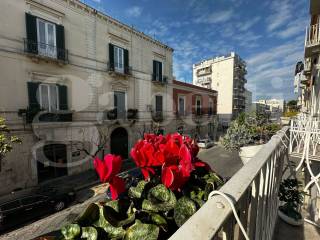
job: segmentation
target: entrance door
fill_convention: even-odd
[[[125,128],[119,127],[114,130],[111,135],[111,153],[113,154],[122,156],[123,159],[127,159],[128,157],[128,134]]]
[[[125,96],[125,92],[115,91],[114,94],[114,106],[117,111],[117,118],[123,119],[125,117],[126,109]]]
[[[38,183],[48,180],[67,175],[68,174],[67,165],[67,154],[66,145],[64,144],[48,144],[43,147],[43,153],[44,159],[41,160],[43,161],[38,161],[37,163],[38,177]]]

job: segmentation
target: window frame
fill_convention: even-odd
[[[118,46],[114,45],[113,49],[114,53],[114,68],[116,72],[124,73],[124,67],[125,69],[124,62],[124,48],[122,48]],[[122,62],[120,63],[119,61],[121,55],[121,58]],[[117,59],[118,61],[115,60]]]
[[[155,68],[156,72],[154,73],[153,73],[155,78],[154,80],[156,81],[160,81],[160,83],[163,79],[164,65],[162,61],[157,60],[153,60],[156,64],[156,70]],[[160,63],[161,65],[161,75],[160,72]],[[160,80],[160,76],[162,77]]]
[[[213,99],[210,97],[208,101],[208,115],[213,115]]]
[[[48,108],[50,109],[44,109],[50,112],[54,111],[52,110],[51,97],[51,93],[50,86],[55,86],[56,90],[56,99],[57,97],[56,106],[56,111],[58,111],[60,110],[59,93],[59,87],[55,84],[42,83],[40,84],[39,85],[39,102],[40,108],[43,108],[42,97],[42,93],[41,88],[44,86],[46,86],[48,95],[47,94],[48,100]]]
[[[195,111],[196,109],[196,115],[201,115],[202,113],[202,100],[200,96],[196,96],[196,101],[195,102],[196,106]],[[198,101],[200,102],[199,109],[199,113],[198,110]]]
[[[163,96],[161,95],[156,95],[155,98],[155,112],[158,113],[162,113],[163,111],[163,105],[164,101],[163,100]],[[157,111],[157,99],[158,99],[161,98],[161,111]]]
[[[186,111],[186,96],[182,95],[178,95],[178,114],[181,115],[185,115]],[[180,109],[180,98],[183,99],[183,111],[181,114]]]
[[[56,24],[45,20],[41,18],[37,17],[36,19],[37,37],[38,46],[37,48],[39,55],[47,56],[48,57],[57,58],[57,41]],[[49,45],[48,40],[49,39],[48,28],[49,24],[53,26],[53,35],[54,45]],[[45,42],[41,42],[40,39],[40,26],[39,28],[40,22],[44,23],[45,37]],[[53,49],[52,53],[48,54],[50,47],[54,48]],[[41,44],[45,44],[45,52],[41,46]]]

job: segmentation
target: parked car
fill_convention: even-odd
[[[201,139],[197,141],[197,143],[200,148],[204,148],[206,149],[211,147],[215,144],[209,139]]]
[[[60,189],[50,188],[45,191],[42,189],[37,189],[28,193],[24,193],[14,192],[9,196],[0,199],[0,232],[4,230],[8,229],[14,226],[19,225],[38,218],[47,214],[52,213],[63,210],[65,208],[75,199],[75,191],[72,189]]]

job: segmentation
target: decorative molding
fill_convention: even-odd
[[[34,82],[52,83],[61,83],[66,81],[66,78],[62,75],[56,75],[39,72],[35,72],[31,71],[29,72],[30,78],[30,80]]]
[[[111,88],[113,91],[119,90],[122,91],[126,91],[127,93],[129,86],[129,82],[125,80],[120,82],[118,80],[114,80],[116,81],[112,81],[111,84],[110,82]]]
[[[55,9],[42,4],[34,0],[26,0],[26,4],[30,6],[29,9],[30,12],[35,15],[39,15],[39,17],[49,18],[48,20],[54,21],[55,22],[59,24],[61,24],[63,19],[65,15],[66,14],[62,12]]]
[[[120,42],[125,45],[129,45],[130,41],[113,33],[109,32],[108,33],[112,42],[114,41],[117,42],[115,43]]]
[[[164,55],[153,51],[153,55],[164,60],[166,60],[166,56]]]

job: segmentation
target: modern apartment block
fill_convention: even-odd
[[[193,84],[214,90],[218,91],[218,104],[217,111],[220,123],[225,126],[229,125],[230,121],[234,118],[238,116],[238,114],[245,111],[245,84],[247,81],[245,77],[246,73],[246,63],[236,53],[232,52],[227,56],[216,57],[214,58],[202,61],[193,65]]]
[[[246,113],[250,113],[252,110],[252,92],[247,89],[245,89],[245,111]]]
[[[310,26],[307,27],[306,31],[305,46],[304,65],[302,68],[298,68],[298,63],[297,65],[295,75],[295,82],[296,90],[295,92],[299,94],[298,99],[301,107],[301,111],[312,116],[316,117],[320,117],[320,2],[317,0],[310,0],[310,16],[311,14]]]
[[[172,57],[173,49],[158,41],[116,20],[77,0],[14,0],[0,2],[0,46],[0,70],[1,74],[0,87],[0,115],[4,117],[15,135],[21,138],[23,144],[17,147],[0,162],[0,195],[16,188],[26,188],[58,177],[77,174],[92,168],[92,160],[83,150],[94,153],[99,145],[105,153],[111,152],[128,158],[130,148],[143,133],[152,130],[155,124],[161,125],[158,115],[168,120],[174,116],[170,99],[172,95]],[[168,124],[164,129],[167,133],[176,128]]]

